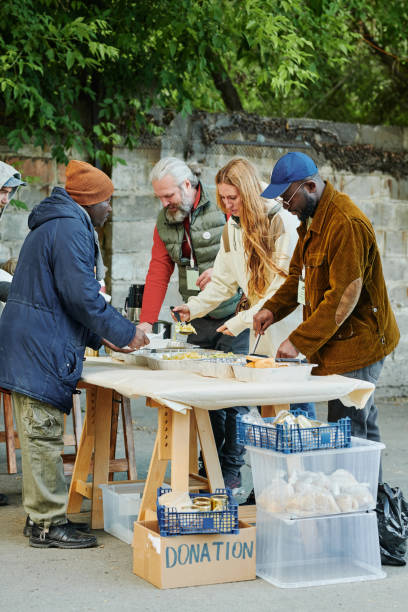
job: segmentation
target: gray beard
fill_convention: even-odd
[[[177,224],[183,222],[184,220],[190,213],[194,203],[194,199],[190,199],[181,187],[182,195],[182,199],[179,207],[176,212],[172,213],[171,214],[167,207],[165,210],[165,216],[168,223],[173,224]]]

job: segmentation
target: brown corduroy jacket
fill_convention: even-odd
[[[312,373],[322,375],[349,372],[369,365],[385,357],[397,346],[400,335],[387,293],[380,257],[373,228],[369,220],[347,195],[337,191],[327,182],[309,229],[303,222],[298,229],[299,238],[290,264],[289,275],[285,282],[264,306],[273,312],[275,321],[281,320],[297,306],[299,276],[305,278],[305,305],[303,309],[303,323],[289,335],[289,340],[313,363],[319,364]]]

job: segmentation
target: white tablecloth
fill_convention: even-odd
[[[183,412],[193,406],[210,410],[245,405],[267,405],[329,400],[338,398],[347,406],[363,407],[376,387],[371,383],[337,375],[325,376],[313,376],[301,382],[269,383],[240,382],[233,379],[222,379],[206,377],[194,373],[181,371],[151,370],[147,368],[113,362],[109,357],[86,359],[81,380],[87,383],[116,390],[119,393],[128,397],[146,396],[179,412]]]

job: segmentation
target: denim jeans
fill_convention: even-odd
[[[241,467],[244,463],[244,457],[245,449],[243,445],[237,443],[236,436],[237,432],[236,419],[237,414],[245,414],[248,410],[248,406],[237,406],[229,408],[209,411],[213,431],[221,468],[224,478],[239,477]],[[213,319],[206,316],[199,319],[194,319],[193,324],[197,334],[188,336],[188,341],[205,348],[240,354],[247,354],[249,349],[249,340],[250,330],[245,330],[235,338],[216,332],[217,328],[224,324],[230,317],[223,319]]]
[[[297,409],[301,409],[305,411],[307,413],[307,417],[310,419],[316,419],[315,403],[311,402],[306,402],[304,403],[298,403],[290,404],[290,410],[292,411]]]
[[[353,436],[375,441],[380,441],[380,433],[378,423],[378,411],[375,405],[374,390],[363,409],[358,409],[354,407],[345,407],[339,399],[328,401],[328,422],[335,422],[347,416],[351,418],[351,435]],[[385,359],[383,359],[363,368],[350,372],[341,375],[370,382],[376,385],[382,370]],[[380,463],[379,481],[382,482],[382,468]]]

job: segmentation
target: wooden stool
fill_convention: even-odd
[[[5,442],[7,459],[8,473],[13,474],[17,473],[17,466],[15,450],[20,448],[20,444],[17,432],[14,427],[11,394],[9,390],[0,388],[0,404],[3,397],[3,406],[5,430],[0,433],[0,442]],[[73,405],[72,409],[73,427],[74,431],[73,435],[66,434],[66,415],[64,415],[64,433],[63,438],[64,442],[64,446],[75,446],[75,452],[70,454],[62,454],[64,465],[64,474],[71,475],[73,470],[73,466],[75,462],[76,454],[78,448],[82,430],[82,422],[79,397],[76,393],[73,397]]]
[[[1,405],[1,400],[3,397],[3,407],[5,431],[0,432],[0,442],[6,442],[6,450],[8,473],[13,474],[17,473],[17,466],[15,449],[20,447],[17,433],[14,429],[11,395],[11,391],[1,388],[0,389],[0,407]]]
[[[110,449],[110,465],[109,480],[113,480],[113,473],[118,472],[127,472],[129,480],[137,480],[137,475],[133,433],[129,399],[114,392],[112,402],[111,434]],[[6,442],[7,465],[9,474],[17,473],[16,451],[20,446],[17,432],[14,428],[11,395],[9,390],[0,388],[0,403],[3,396],[3,404],[5,431],[0,432],[0,442]],[[66,434],[66,427],[67,415],[64,415],[64,433],[63,438],[64,446],[74,446],[74,453],[62,453],[65,475],[72,475],[82,431],[82,421],[79,394],[74,394],[71,414],[73,421],[73,434]],[[117,438],[119,407],[121,411],[125,451],[125,459],[115,459]]]
[[[72,475],[74,465],[82,431],[82,421],[79,394],[73,394],[73,401],[71,413],[73,421],[73,434],[66,434],[66,428],[67,414],[64,415],[64,434],[63,436],[64,446],[74,446],[74,453],[62,453],[62,457],[64,465],[64,475]]]
[[[113,481],[113,476],[115,472],[127,471],[128,480],[137,480],[137,475],[134,440],[132,423],[130,405],[130,399],[113,391],[112,398],[111,437],[110,440],[110,462],[109,481]],[[118,424],[119,408],[121,408],[122,423],[123,431],[125,455],[125,459],[116,459],[116,448]]]

